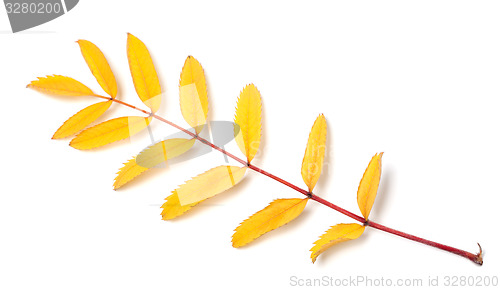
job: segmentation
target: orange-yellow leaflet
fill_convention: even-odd
[[[84,150],[98,147],[127,138],[139,132],[147,127],[151,118],[131,116],[133,117],[122,117],[109,120],[87,129],[79,133],[69,144],[74,148]]]
[[[233,247],[241,247],[254,240],[260,236],[270,231],[282,226],[298,217],[302,212],[307,204],[308,198],[301,199],[295,198],[293,199],[277,199],[272,202],[266,207],[253,215],[241,223],[235,230],[232,240]]]
[[[119,188],[150,168],[153,168],[162,163],[164,163],[168,160],[178,156],[188,151],[195,143],[195,139],[173,138],[175,139],[168,139],[157,143],[148,147],[141,152],[134,158],[126,162],[122,168],[118,172],[113,185],[115,190]]]
[[[234,131],[237,144],[242,152],[250,163],[257,153],[260,144],[261,132],[261,98],[260,93],[254,85],[250,84],[245,87],[241,92],[237,102],[235,118],[235,126]]]
[[[313,263],[315,262],[318,256],[332,246],[345,241],[352,240],[356,239],[360,237],[364,231],[365,226],[353,223],[348,224],[338,224],[332,227],[328,230],[314,243],[315,245],[310,249],[311,253],[311,258]]]
[[[64,96],[90,96],[95,94],[86,86],[78,81],[72,78],[64,76],[58,75],[50,75],[45,77],[39,77],[38,80],[32,81],[27,87],[46,93]]]
[[[303,160],[302,165],[301,171],[302,177],[310,192],[312,191],[316,184],[320,176],[322,170],[324,157],[326,146],[327,125],[323,113],[317,117],[314,123],[310,132],[306,149]]]
[[[153,168],[160,164],[165,162],[186,152],[194,145],[196,139],[172,138],[157,143],[148,147],[138,154],[136,158],[136,163],[140,166],[148,168]]]
[[[183,213],[188,210],[193,206],[206,199],[216,195],[234,186],[242,180],[246,171],[246,167],[229,166],[223,165],[211,169],[193,178],[180,186],[165,200],[167,200],[162,207],[163,209],[162,215],[164,220],[171,219]]]
[[[116,190],[126,184],[139,175],[149,169],[138,165],[137,164],[134,157],[126,162],[123,167],[121,167],[117,173],[117,175],[114,180],[113,188]]]
[[[204,72],[200,63],[193,57],[189,56],[186,60],[180,76],[179,92],[180,96],[180,105],[182,114],[187,123],[197,131],[195,132],[199,134],[207,120],[208,110],[208,103],[207,90]]]
[[[117,84],[113,73],[104,55],[98,47],[89,41],[85,40],[78,40],[77,42],[79,45],[83,56],[92,73],[104,91],[109,95],[114,98],[116,97],[117,93]]]
[[[366,169],[358,187],[357,198],[358,205],[363,216],[367,220],[372,208],[378,189],[380,180],[381,172],[381,160],[383,153],[378,153],[373,156],[369,164]]]
[[[224,166],[226,165],[213,168],[193,178],[182,185],[176,190],[178,194],[180,203],[182,205],[198,202],[222,192],[232,187],[241,181],[246,171],[247,167],[229,166]]]
[[[162,210],[161,216],[162,215],[162,220],[170,220],[185,213],[185,212],[189,210],[194,206],[201,202],[201,201],[196,202],[189,204],[181,205],[179,199],[177,192],[174,190],[171,195],[166,198],[166,202],[161,206]]]
[[[136,37],[129,33],[127,41],[127,55],[128,57],[130,70],[135,88],[138,95],[145,105],[149,107],[154,113],[159,109],[161,102],[161,89],[158,77],[152,60],[148,50],[144,43]]]
[[[53,135],[52,139],[59,139],[68,137],[79,132],[85,128],[93,122],[103,114],[111,105],[113,101],[109,100],[111,101],[106,101],[97,103],[89,106],[83,109],[68,119]]]

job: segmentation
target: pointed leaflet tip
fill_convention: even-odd
[[[27,88],[31,88],[39,91],[45,93],[57,95],[62,96],[93,96],[95,95],[92,90],[80,82],[72,78],[64,76],[58,75],[48,75],[45,77],[38,77],[38,79],[33,81],[27,85]]]
[[[116,174],[118,174],[117,175],[114,180],[113,187],[114,190],[117,190],[148,169],[140,166],[136,164],[135,157],[133,157],[133,158],[124,163],[123,165]]]
[[[162,210],[161,214],[162,218],[162,220],[171,220],[183,214],[202,201],[186,205],[182,205],[180,204],[178,195],[176,190],[174,190],[171,195],[164,199],[167,201],[161,206]]]
[[[364,232],[365,226],[354,223],[348,224],[338,224],[333,226],[324,233],[318,240],[314,242],[314,246],[310,249],[312,262],[314,263],[319,255],[331,247],[337,244],[345,241],[352,240],[359,238]]]
[[[153,168],[160,164],[180,155],[191,149],[194,144],[196,139],[173,138],[158,142],[148,147],[142,151],[135,157],[126,162],[122,168],[120,168],[115,179],[113,186],[115,190],[123,186],[144,172],[151,168]]]

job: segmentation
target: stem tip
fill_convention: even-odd
[[[479,243],[477,243],[479,247],[479,254],[478,252],[475,256],[474,261],[476,264],[481,265],[483,264],[483,253],[482,248]]]

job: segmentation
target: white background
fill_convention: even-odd
[[[366,277],[373,279],[421,278],[425,287],[430,276],[444,283],[446,275],[498,276],[500,263],[498,225],[500,143],[499,139],[500,53],[500,4],[496,1],[253,1],[245,3],[210,1],[119,1],[81,1],[71,12],[53,21],[21,33],[11,34],[4,8],[0,9],[0,52],[2,163],[0,203],[0,289],[191,289],[205,287],[224,289],[290,289],[291,275],[301,279]],[[82,59],[76,40],[87,39],[99,46],[106,56],[119,82],[119,98],[141,106],[132,84],[125,51],[127,31],[144,40],[154,59],[165,95],[160,114],[185,127],[178,105],[178,78],[186,56],[193,55],[204,65],[209,91],[211,120],[232,120],[238,92],[251,81],[260,89],[263,100],[263,143],[255,164],[304,188],[299,168],[310,128],[318,113],[324,113],[328,123],[328,152],[325,169],[315,193],[357,214],[356,193],[358,183],[372,155],[383,150],[383,175],[371,219],[385,225],[476,253],[478,241],[486,252],[482,268],[461,257],[369,228],[360,239],[334,247],[312,264],[309,257],[312,244],[330,225],[353,220],[312,201],[297,220],[256,240],[247,247],[235,249],[230,245],[232,231],[240,222],[276,198],[302,196],[279,183],[251,171],[239,186],[198,206],[174,222],[161,221],[159,206],[167,195],[186,180],[225,161],[217,152],[145,174],[118,192],[112,189],[113,178],[120,165],[148,145],[148,134],[91,151],[80,152],[66,145],[70,140],[52,141],[51,135],[69,116],[97,100],[50,97],[25,88],[30,81],[52,73],[74,77],[99,93],[103,93]],[[137,113],[132,110],[116,105],[100,120]],[[152,125],[158,139],[176,131],[158,122]],[[233,143],[226,149],[240,154]]]

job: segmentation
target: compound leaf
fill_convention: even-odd
[[[233,247],[241,247],[270,231],[282,226],[293,220],[301,214],[307,204],[308,198],[301,199],[295,198],[293,199],[277,199],[272,202],[266,207],[253,215],[241,223],[235,230],[232,240]]]
[[[113,101],[109,100],[111,101],[106,101],[97,103],[89,106],[83,109],[68,119],[53,135],[52,139],[59,139],[68,137],[79,132],[85,128],[93,122],[103,114],[111,105]]]
[[[359,185],[357,195],[357,199],[358,205],[363,216],[367,220],[372,208],[378,189],[380,180],[381,172],[381,160],[383,153],[376,153],[372,158],[364,173]]]
[[[257,153],[260,144],[261,132],[261,98],[260,93],[253,84],[248,84],[241,92],[237,102],[235,118],[235,126],[234,131],[235,135],[235,139],[241,151],[247,158],[250,163]]]
[[[315,262],[318,256],[332,246],[345,241],[352,240],[356,239],[360,237],[364,231],[364,226],[359,224],[353,223],[348,224],[338,224],[333,226],[329,229],[314,243],[315,245],[310,249],[311,253],[311,258],[313,263]]]
[[[86,40],[78,40],[77,42],[79,45],[83,56],[92,73],[104,91],[109,95],[114,98],[116,97],[117,93],[117,84],[113,73],[104,55],[98,47],[91,42]]]
[[[129,33],[127,41],[127,53],[131,74],[136,91],[142,102],[154,112],[155,112],[159,109],[161,101],[161,89],[156,70],[148,50],[144,43],[136,37]]]
[[[179,88],[180,92],[180,105],[182,114],[187,123],[197,131],[195,132],[199,134],[207,120],[208,110],[208,103],[207,90],[204,72],[200,63],[192,56],[188,56],[183,67],[180,78],[180,83]]]
[[[304,157],[303,159],[301,171],[302,177],[310,192],[312,191],[316,184],[320,176],[322,170],[324,157],[326,146],[326,142],[327,126],[325,118],[323,114],[322,114],[317,117],[314,123],[310,133]]]
[[[98,147],[127,138],[139,132],[148,126],[151,119],[146,117],[139,117],[133,116],[131,117],[122,117],[109,120],[87,129],[79,133],[69,144],[74,148],[84,150]]]
[[[95,94],[86,86],[78,81],[72,78],[64,76],[58,75],[50,75],[45,77],[38,77],[38,80],[32,81],[27,87],[46,93],[57,95],[66,96],[90,96]]]

